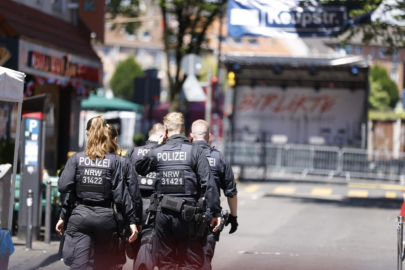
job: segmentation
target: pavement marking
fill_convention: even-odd
[[[278,256],[282,254],[278,252],[265,252],[249,251],[239,251],[238,254],[243,255],[241,254],[254,255],[276,255]],[[296,256],[299,256],[297,253]]]
[[[348,191],[348,197],[353,197],[364,198],[368,197],[368,193],[370,193],[366,190],[365,190],[352,189]]]
[[[350,182],[352,183],[348,183],[348,187],[362,188],[375,189],[379,189],[396,190],[404,190],[405,188],[405,187],[400,185],[386,184],[376,184],[366,183]]]
[[[292,194],[296,191],[296,187],[284,186],[280,186],[274,189],[273,193],[278,194]]]
[[[388,191],[386,192],[385,193],[385,198],[394,199],[395,199],[397,195],[396,192]]]
[[[333,190],[329,188],[314,188],[313,190],[312,188],[311,195],[324,196],[328,196],[332,194]]]
[[[245,188],[245,192],[249,193],[253,193],[261,188],[260,187],[259,185],[251,185]]]

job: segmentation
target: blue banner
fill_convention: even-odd
[[[299,0],[229,0],[227,13],[228,21],[228,35],[232,37],[240,37],[246,35],[254,36],[277,37],[294,37],[298,36],[315,37],[329,36],[339,32],[349,24],[347,16],[347,12],[345,6],[339,7],[323,6],[319,4],[308,7],[302,7]]]

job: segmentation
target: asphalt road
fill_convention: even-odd
[[[390,200],[384,197],[386,190],[381,191],[381,198],[361,197],[351,197],[350,187],[323,185],[305,185],[290,183],[276,184],[247,184],[239,185],[239,229],[234,235],[228,235],[229,227],[226,227],[217,248],[213,263],[213,270],[254,270],[269,269],[282,270],[286,269],[297,270],[362,269],[396,269],[396,218],[402,203],[398,200]],[[61,262],[57,262],[40,269],[56,270],[69,269]],[[316,188],[318,193],[320,188],[332,188],[333,192],[329,197],[324,194],[317,196],[311,196]],[[132,260],[123,268],[127,270],[132,269]],[[367,189],[371,195],[378,194],[376,190]],[[296,191],[294,194],[279,191]],[[222,205],[227,205],[225,199]],[[301,194],[308,192],[308,196]],[[297,196],[297,192],[302,195]]]
[[[278,189],[278,184],[248,184],[239,186],[239,228],[235,234],[230,235],[226,232],[221,235],[221,240],[217,245],[216,253],[213,262],[213,269],[224,270],[268,269],[283,270],[336,270],[348,269],[352,270],[395,269],[396,265],[396,220],[401,204],[397,201],[356,198],[336,200],[327,200],[317,197],[312,198],[272,197],[271,193],[262,191]],[[303,189],[302,185],[288,184],[282,186]],[[334,187],[342,194],[347,194],[343,187]],[[128,263],[124,269],[130,270],[132,264]],[[323,186],[315,185],[315,189]],[[310,185],[304,185],[309,190]],[[225,230],[230,231],[228,226]]]

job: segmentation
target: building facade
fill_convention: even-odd
[[[103,34],[98,34],[100,29],[94,28],[96,20],[91,21],[92,17],[98,14],[104,21],[104,7],[94,6],[92,10],[87,10],[84,6],[84,0],[76,3],[65,1],[61,1],[64,6],[72,8],[73,16],[65,9],[57,9],[53,4],[60,1],[22,0],[15,1],[3,0],[0,4],[0,61],[1,66],[26,73],[26,82],[24,91],[25,97],[33,99],[45,96],[47,101],[39,107],[25,107],[25,111],[40,111],[44,112],[45,132],[44,167],[53,175],[67,161],[67,152],[78,150],[78,131],[76,127],[79,121],[80,105],[81,100],[87,97],[91,90],[102,85],[102,63],[92,47],[92,36],[96,36],[102,41]],[[9,127],[5,134],[13,137],[13,128]],[[79,14],[89,12],[88,18]],[[0,108],[5,111],[13,111]],[[105,24],[101,24],[102,29]],[[71,21],[75,17],[75,21]]]

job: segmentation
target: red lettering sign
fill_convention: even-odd
[[[269,111],[276,113],[288,112],[295,114],[300,112],[307,113],[318,113],[323,114],[331,111],[336,104],[336,101],[334,97],[327,94],[324,94],[316,96],[308,96],[304,94],[295,94],[292,98],[288,98],[285,94],[281,93],[258,94],[249,92],[251,93],[245,93],[237,107],[239,111],[243,112],[246,111],[261,111],[259,112]]]
[[[97,83],[99,82],[99,69],[95,68],[85,65],[70,62],[68,56],[61,59],[56,57],[50,56],[38,52],[34,52],[30,51],[29,54],[28,66],[34,69],[52,73],[76,79],[80,79]]]

